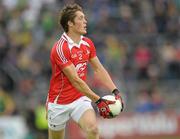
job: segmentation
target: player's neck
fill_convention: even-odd
[[[81,39],[81,35],[73,32],[67,32],[67,34],[76,44],[80,44],[79,43]]]

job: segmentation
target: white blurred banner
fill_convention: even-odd
[[[158,139],[163,139],[161,138],[160,137],[165,137],[180,136],[180,115],[177,113],[173,111],[167,111],[169,112],[164,112],[144,113],[123,113],[119,116],[113,119],[108,119],[98,118],[98,121],[101,139],[133,139],[139,139],[141,138],[146,139],[146,137],[152,138],[157,137],[159,137]],[[82,139],[86,136],[83,133],[79,128],[74,122],[70,122],[68,126],[68,139]]]
[[[2,117],[1,115],[0,120],[0,139],[24,139],[27,133],[27,131],[28,131],[26,126],[25,121],[22,117],[18,116],[14,117]]]

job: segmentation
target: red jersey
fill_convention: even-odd
[[[54,45],[51,51],[50,58],[52,70],[52,74],[51,78],[49,91],[48,95],[47,102],[51,102],[61,104],[68,104],[84,95],[76,89],[71,83],[65,75],[62,70],[65,67],[73,63],[75,67],[79,77],[83,80],[85,81],[86,80],[87,72],[87,66],[89,59],[95,57],[96,55],[96,51],[93,43],[89,38],[82,36],[80,41],[79,44],[74,43],[72,39],[68,37],[66,33],[63,33],[61,37]]]

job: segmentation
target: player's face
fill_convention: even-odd
[[[76,14],[76,17],[74,19],[74,23],[72,27],[73,31],[81,35],[88,33],[87,32],[87,21],[83,12],[79,11],[78,11],[74,14]]]

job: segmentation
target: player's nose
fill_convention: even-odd
[[[87,20],[85,18],[83,22],[85,23],[83,24],[87,24]]]

